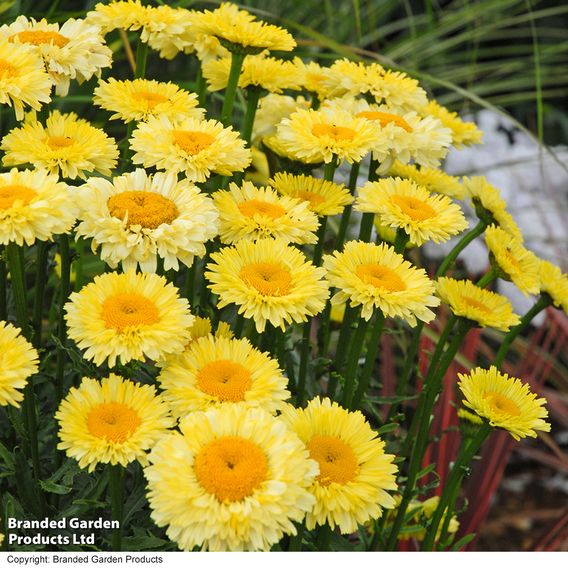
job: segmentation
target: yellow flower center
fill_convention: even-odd
[[[513,401],[499,393],[492,391],[487,392],[485,397],[491,406],[494,411],[504,414],[512,416],[519,416],[521,413],[519,408]]]
[[[319,138],[326,137],[332,138],[336,141],[349,141],[354,139],[356,135],[356,131],[346,127],[338,126],[322,123],[313,125],[311,133]]]
[[[5,60],[4,59],[0,59],[0,78],[8,77],[12,77],[17,75],[17,71],[15,67]]]
[[[172,132],[174,143],[189,155],[195,155],[207,148],[215,141],[214,137],[207,133],[195,131],[175,130]]]
[[[351,481],[356,477],[358,470],[358,461],[351,447],[335,436],[314,435],[307,445],[311,458],[318,462],[320,469],[320,474],[316,479],[321,485],[326,486],[334,482],[341,484],[345,484]]]
[[[516,272],[518,273],[522,270],[519,263],[515,257],[510,251],[509,249],[505,249],[504,253],[507,260]]]
[[[398,206],[403,213],[415,221],[422,221],[436,216],[436,212],[430,205],[419,199],[409,196],[392,195],[391,202]]]
[[[251,218],[257,215],[264,215],[274,219],[280,218],[286,214],[285,209],[279,205],[265,202],[256,199],[252,199],[243,202],[238,205],[240,212],[244,215]]]
[[[89,432],[94,436],[98,438],[102,438],[114,442],[123,443],[137,430],[141,423],[141,419],[138,413],[128,405],[116,402],[102,403],[95,406],[89,413],[87,417],[87,424]]]
[[[245,266],[241,269],[240,277],[245,283],[254,288],[263,295],[270,296],[282,296],[287,295],[290,291],[292,283],[291,273],[288,269],[277,263],[263,262],[259,263],[252,263]]]
[[[126,191],[108,198],[107,205],[109,212],[112,216],[120,219],[124,219],[126,214],[128,215],[127,226],[138,225],[144,228],[150,229],[154,229],[158,227],[162,224],[169,224],[178,217],[179,212],[174,202],[167,198],[157,193],[142,191]]]
[[[379,264],[373,263],[369,264],[362,264],[356,267],[355,272],[360,279],[367,284],[370,284],[378,288],[384,289],[390,292],[394,292],[406,290],[406,285],[402,279],[392,270]]]
[[[402,128],[408,132],[412,132],[412,127],[401,117],[397,115],[375,111],[362,111],[355,116],[365,118],[369,120],[373,120],[378,121],[383,128],[390,123],[394,123],[398,127]]]
[[[148,109],[153,109],[157,105],[162,103],[168,101],[168,98],[158,93],[154,93],[146,91],[140,91],[132,94],[132,97],[137,101],[141,101],[145,103]]]
[[[208,493],[212,494],[220,501],[227,501],[232,502],[239,501],[251,495],[261,484],[266,478],[268,471],[268,462],[265,452],[256,444],[239,436],[224,436],[213,441],[202,448],[196,456],[194,469],[198,482]]]
[[[481,302],[471,297],[462,295],[460,299],[469,306],[482,312],[485,314],[490,314],[491,310],[485,305]]]
[[[63,136],[51,136],[47,138],[46,142],[52,149],[56,150],[61,148],[65,148],[73,145],[74,141],[71,137]]]
[[[103,303],[102,312],[102,317],[105,322],[107,328],[113,328],[121,332],[127,328],[140,325],[151,325],[159,321],[159,315],[158,310],[154,302],[139,294],[135,293],[121,293],[110,297]]]
[[[301,199],[308,202],[312,208],[321,204],[326,200],[321,195],[305,190],[299,190],[295,192],[294,197]]]
[[[0,209],[4,210],[10,208],[16,200],[21,201],[23,205],[26,205],[37,196],[37,192],[25,186],[17,184],[0,186]]]
[[[252,383],[250,371],[240,364],[227,360],[219,360],[207,364],[200,370],[197,376],[197,385],[200,390],[222,401],[239,402],[245,400],[245,395]]]
[[[63,47],[68,44],[70,39],[56,32],[48,31],[40,31],[26,30],[13,35],[9,37],[9,41],[14,42],[14,38],[18,38],[20,42],[31,44],[38,46],[44,44],[52,44],[59,47]]]

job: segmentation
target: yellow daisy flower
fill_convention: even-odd
[[[315,110],[310,109],[297,111],[279,123],[276,136],[283,147],[299,161],[317,161],[329,163],[335,158],[340,161],[346,160],[350,163],[361,161],[367,153],[376,148],[381,139],[380,127],[373,122],[362,118],[353,117],[351,113],[337,109],[328,109]]]
[[[124,271],[140,269],[144,272],[156,272],[158,258],[163,258],[165,270],[179,270],[179,261],[188,266],[192,266],[195,256],[201,257],[206,253],[205,242],[217,235],[218,213],[211,199],[202,194],[192,183],[186,180],[178,181],[175,174],[159,172],[150,176],[141,168],[134,172],[125,174],[110,181],[100,178],[92,178],[76,191],[76,201],[80,208],[80,222],[76,230],[76,235],[92,239],[93,253],[99,248],[101,259],[115,269],[120,262]]]
[[[174,173],[183,171],[189,181],[204,182],[213,173],[227,176],[243,171],[251,163],[251,154],[244,142],[232,128],[224,128],[222,124],[215,120],[204,120],[188,117],[180,121],[171,121],[166,116],[148,118],[148,122],[139,124],[133,133],[131,140],[131,148],[136,152],[132,159],[133,163],[168,171]]]
[[[452,144],[455,148],[460,149],[464,147],[482,143],[482,133],[473,122],[465,122],[460,118],[456,112],[451,112],[447,109],[435,101],[429,101],[427,105],[423,110],[423,114],[427,116],[432,116],[440,120],[444,126],[450,129],[452,133]]]
[[[155,387],[148,385],[140,385],[111,373],[100,381],[84,377],[78,388],[72,387],[66,397],[61,403],[55,417],[59,424],[59,440],[58,449],[66,451],[67,456],[78,461],[80,467],[92,472],[99,463],[126,466],[131,462],[137,460],[144,466],[148,463],[146,451],[152,448],[167,432],[174,424],[167,405],[161,397],[157,395]]]
[[[308,109],[311,103],[303,97],[294,97],[270,93],[260,99],[253,127],[253,139],[255,143],[259,140],[275,134],[277,126],[283,118],[287,118],[293,113],[301,109]]]
[[[385,70],[379,63],[366,63],[349,60],[345,59],[338,59],[329,67],[321,67],[313,70],[316,74],[316,85],[319,89],[317,92],[322,94],[324,98],[345,97],[354,97],[367,94],[372,94],[376,85],[380,82]]]
[[[291,51],[296,47],[296,43],[292,36],[284,29],[258,20],[247,11],[236,9],[234,4],[228,3],[222,3],[218,8],[212,11],[207,10],[193,15],[192,23],[196,32],[216,37],[227,50],[250,54],[257,54],[264,50]]]
[[[13,106],[15,114],[17,120],[22,120],[24,116],[24,105],[39,111],[42,105],[51,101],[50,95],[52,84],[50,77],[45,71],[42,61],[30,50],[23,46],[11,44],[0,38],[0,104]]]
[[[165,59],[172,60],[179,52],[190,53],[194,50],[193,42],[195,33],[192,27],[191,12],[184,8],[175,8],[167,5],[147,6],[146,19],[143,24],[140,36],[141,41],[146,43],[154,50],[159,52],[159,56]]]
[[[430,240],[439,243],[444,242],[468,227],[468,223],[459,206],[451,201],[447,196],[432,194],[425,188],[416,184],[412,181],[399,178],[385,178],[375,182],[368,182],[358,190],[358,196],[354,206],[355,210],[373,213],[380,216],[380,223],[396,229],[403,229],[409,236],[411,241],[419,246]]]
[[[190,343],[188,343],[188,348],[192,342],[204,337],[226,338],[230,339],[233,338],[233,333],[229,324],[222,321],[219,322],[214,334],[211,321],[208,317],[202,317],[196,316],[190,330],[191,336]]]
[[[111,176],[111,171],[116,165],[118,157],[118,149],[113,139],[108,137],[103,130],[93,127],[88,121],[78,118],[75,113],[62,114],[56,110],[50,113],[44,126],[32,116],[19,128],[15,128],[3,138],[0,148],[4,151],[3,164],[7,166],[30,163],[39,169],[45,168],[52,174],[60,173],[62,177],[86,179],[86,174],[95,171],[107,176]]]
[[[318,461],[320,472],[309,490],[316,498],[315,508],[306,515],[306,528],[311,531],[317,526],[329,524],[332,529],[338,526],[342,534],[354,533],[361,524],[380,517],[384,509],[394,508],[395,501],[388,491],[395,491],[397,466],[392,463],[396,456],[385,453],[385,444],[372,429],[360,411],[350,412],[326,398],[322,400],[315,398],[303,409],[297,409],[288,404],[283,412],[283,419],[287,425],[305,444],[312,459]]]
[[[486,179],[480,176],[470,178],[466,177],[463,178],[463,185],[467,195],[471,200],[479,217],[485,220],[488,224],[495,224],[510,234],[515,238],[523,240],[521,231],[512,217],[506,210],[506,202],[502,198],[498,189],[488,183]]]
[[[71,78],[81,83],[101,74],[101,70],[112,65],[112,52],[105,44],[98,27],[91,24],[84,20],[71,18],[67,20],[60,26],[56,23],[48,23],[46,19],[37,20],[21,15],[12,24],[0,26],[0,36],[4,36],[8,41],[18,44],[25,44],[44,61],[45,67],[55,85],[56,94],[63,96],[68,94]]]
[[[284,195],[306,201],[310,210],[320,216],[330,216],[341,214],[346,206],[353,203],[353,197],[343,184],[339,184],[305,175],[296,175],[290,174],[285,173],[278,173],[269,182],[278,192]]]
[[[291,152],[288,148],[278,136],[274,135],[263,138],[262,143],[265,148],[277,156],[280,161],[287,165],[290,161],[294,166],[294,171],[301,170],[303,166],[305,169],[310,171],[315,167],[323,165],[322,155],[317,153],[310,156],[304,156],[303,158],[299,158],[297,154]]]
[[[464,396],[463,404],[489,422],[490,426],[506,429],[516,441],[526,437],[537,437],[536,430],[548,432],[551,425],[544,420],[549,414],[544,406],[546,400],[531,392],[529,384],[523,384],[521,380],[511,377],[504,373],[499,372],[496,367],[492,366],[487,370],[477,368],[472,370],[470,374],[458,374],[460,380],[458,385]]]
[[[395,177],[399,177],[412,180],[417,184],[424,187],[430,191],[435,193],[439,193],[455,199],[465,199],[465,190],[457,177],[451,176],[440,170],[434,168],[420,167],[420,169],[414,165],[404,164],[396,159],[388,170],[387,175]]]
[[[547,294],[551,298],[554,305],[568,314],[568,275],[564,274],[559,267],[548,261],[540,260],[539,264],[540,282],[540,292]]]
[[[272,93],[281,93],[286,89],[299,89],[296,70],[293,63],[260,54],[247,56],[244,60],[238,83],[239,88],[255,87],[263,89]],[[231,63],[231,54],[222,58],[210,60],[202,64],[203,75],[207,81],[209,91],[218,91],[227,88]]]
[[[424,270],[414,267],[391,247],[385,244],[378,245],[359,241],[349,241],[342,252],[336,251],[331,255],[324,255],[323,266],[328,272],[327,277],[331,286],[339,289],[331,300],[332,304],[342,304],[348,301],[352,307],[361,305],[361,316],[368,321],[372,316],[374,310],[378,308],[388,317],[400,317],[414,327],[418,319],[427,323],[433,320],[435,316],[429,308],[439,305],[440,301],[434,295],[434,285]]]
[[[233,183],[229,185],[229,191],[218,191],[212,196],[219,213],[219,230],[221,242],[227,244],[233,244],[242,240],[256,240],[260,238],[278,238],[288,243],[305,244],[312,244],[317,241],[316,232],[319,225],[318,218],[309,208],[307,203],[298,199],[279,195],[274,189],[265,187],[256,187],[250,182],[244,181],[240,187]]]
[[[323,100],[331,96],[330,91],[324,85],[324,80],[326,77],[327,68],[323,68],[316,62],[312,61],[304,62],[299,57],[295,57],[293,60],[296,72],[298,85],[308,92],[316,94],[319,99]]]
[[[521,240],[514,238],[511,234],[499,227],[492,225],[485,230],[485,241],[490,253],[492,264],[496,264],[498,269],[498,276],[511,281],[526,295],[531,294],[538,294],[540,289],[539,261],[535,254],[525,248]]]
[[[447,155],[451,142],[450,130],[443,127],[440,121],[431,117],[423,118],[413,111],[402,113],[388,105],[381,105],[371,104],[361,99],[334,99],[323,103],[323,107],[329,106],[348,110],[356,116],[376,123],[380,126],[382,138],[388,141],[374,149],[373,156],[380,164],[378,172],[385,173],[396,158],[402,162],[407,163],[412,160],[417,164],[428,167],[437,167],[442,159]]]
[[[0,364],[2,370],[0,374],[0,406],[10,405],[18,407],[24,397],[21,391],[25,388],[28,378],[37,372],[39,363],[37,352],[20,333],[20,329],[7,322],[0,321]]]
[[[166,83],[152,80],[141,79],[118,81],[113,78],[109,78],[108,82],[101,81],[94,91],[93,103],[98,106],[114,113],[110,118],[119,119],[127,123],[133,121],[146,121],[153,116],[164,116],[173,121],[179,121],[188,116],[199,119],[203,117],[204,113],[203,109],[197,107],[198,99],[196,94],[187,92],[171,82]]]
[[[245,339],[216,338],[211,335],[193,341],[182,355],[169,357],[157,379],[176,418],[182,418],[195,411],[207,409],[229,403],[242,403],[249,407],[258,407],[274,414],[282,409],[284,401],[291,396],[286,387],[288,382],[278,367],[278,363],[267,354],[256,349]]]
[[[446,277],[440,277],[436,283],[436,292],[443,302],[449,305],[453,313],[457,316],[465,318],[482,327],[491,327],[504,331],[508,331],[510,327],[520,324],[520,317],[514,313],[510,301],[504,296],[481,288],[468,280],[457,280]]]
[[[372,93],[377,103],[382,104],[388,104],[392,109],[397,109],[401,112],[418,111],[427,103],[427,96],[425,91],[419,85],[418,81],[410,77],[405,73],[397,71],[386,70],[381,79],[374,87]]]
[[[78,292],[71,293],[70,300],[65,306],[68,335],[82,349],[86,349],[84,357],[100,366],[107,358],[109,366],[114,366],[118,360],[122,365],[131,360],[162,359],[169,353],[182,352],[190,337],[190,327],[193,321],[187,300],[179,297],[177,289],[164,278],[153,274],[140,274],[130,271],[124,274],[106,273],[96,277],[93,282],[85,286]]]
[[[116,29],[129,30],[137,31],[148,21],[148,7],[142,5],[140,0],[125,0],[111,2],[107,4],[100,2],[95,5],[94,10],[87,12],[86,21],[100,27],[102,35],[106,35],[109,32]]]
[[[325,271],[309,262],[301,252],[281,240],[263,239],[255,242],[242,241],[211,255],[213,263],[208,264],[205,276],[211,283],[209,287],[213,293],[219,295],[218,309],[222,309],[226,305],[235,304],[246,318],[254,320],[257,330],[263,333],[267,322],[284,330],[286,324],[306,322],[308,318],[321,312],[329,295],[328,285],[323,278]]]
[[[197,547],[213,551],[267,551],[286,534],[296,534],[294,523],[302,522],[305,515],[314,506],[314,497],[307,491],[319,469],[297,436],[288,430],[281,421],[260,408],[247,408],[240,405],[225,405],[220,408],[191,413],[180,425],[181,433],[173,433],[161,440],[150,454],[151,465],[144,470],[148,483],[148,499],[153,520],[159,527],[168,526],[166,533],[182,550],[190,551]]]
[[[7,244],[12,241],[20,246],[24,244],[31,245],[37,240],[51,240],[52,236],[70,231],[76,220],[77,210],[71,190],[65,183],[59,182],[57,175],[51,175],[45,170],[33,171],[29,170],[19,171],[14,167],[10,172],[0,174],[0,244]]]

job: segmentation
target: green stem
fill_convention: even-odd
[[[336,247],[336,250],[341,250],[346,236],[352,209],[352,205],[347,205],[343,211],[338,232]],[[351,168],[348,186],[351,195],[354,195],[360,168],[360,162],[354,162]]]
[[[233,107],[240,74],[245,57],[245,54],[233,52],[231,54],[231,64],[227,86],[225,92],[221,115],[221,121],[225,127],[231,125]]]
[[[385,316],[381,311],[377,311],[375,315],[375,321],[372,329],[371,336],[368,342],[365,363],[363,369],[353,401],[352,407],[354,408],[358,407],[363,397],[366,392],[370,382],[370,378],[373,370],[379,347],[383,328],[384,330]]]
[[[67,338],[64,307],[70,294],[70,275],[71,267],[69,247],[69,240],[67,235],[61,235],[59,241],[59,245],[61,261],[60,304],[59,309],[57,335],[59,345],[57,353],[55,380],[56,385],[57,401],[59,401],[63,398],[64,386],[63,382],[66,356],[65,348],[66,338]]]
[[[0,249],[0,320],[6,321],[7,317],[7,305],[6,301],[7,283],[7,268],[5,259],[5,248],[3,245]]]
[[[531,322],[537,314],[553,303],[549,295],[542,295],[533,306],[521,319],[520,323],[516,326],[510,329],[508,333],[506,334],[494,360],[493,364],[498,368],[501,366],[508,351],[515,338],[530,325]]]
[[[196,268],[197,258],[195,257],[191,266],[186,269],[184,292],[184,296],[189,302],[190,306],[193,306],[195,298],[195,284]]]
[[[317,240],[316,244],[314,248],[313,259],[313,264],[318,267],[321,263],[325,241],[325,236],[327,221],[327,216],[322,216],[324,217],[320,217],[320,224],[318,228],[317,235]]]
[[[291,537],[289,543],[288,551],[293,552],[291,551],[298,552],[302,550],[302,542],[304,531],[304,524],[302,524],[297,527],[297,533]]]
[[[236,318],[234,330],[235,338],[240,339],[242,336],[244,325],[244,317],[243,313],[237,313]]]
[[[469,321],[461,319],[456,333],[446,349],[436,369],[431,365],[423,386],[421,402],[420,420],[415,431],[416,435],[410,456],[410,460],[406,484],[402,499],[386,545],[386,550],[394,550],[397,542],[399,533],[403,523],[408,507],[415,492],[415,486],[429,440],[430,425],[432,417],[432,411],[441,387],[443,378],[471,326]]]
[[[136,50],[136,66],[134,75],[135,79],[144,78],[146,73],[146,69],[148,49],[148,44],[141,41],[140,35],[138,38]]]
[[[476,286],[483,288],[485,287],[492,282],[497,278],[497,274],[494,268],[491,268],[485,275],[476,282]]]
[[[16,313],[16,319],[23,335],[26,339],[30,340],[30,331],[28,323],[27,305],[25,279],[23,261],[20,248],[15,242],[10,242],[6,247],[12,287],[12,291],[14,298]]]
[[[119,525],[122,525],[122,508],[123,502],[122,479],[123,470],[120,465],[109,465],[109,494],[111,505],[111,513],[113,521],[118,521]],[[112,549],[115,553],[121,551],[121,539],[122,531],[121,526],[118,528],[112,529]]]
[[[347,409],[351,408],[357,371],[359,364],[359,358],[363,347],[368,324],[367,320],[361,319],[354,335],[350,343],[350,349],[345,376],[345,387],[343,395],[343,404]]]
[[[347,304],[345,308],[343,319],[339,334],[334,361],[335,374],[331,373],[328,389],[328,395],[332,398],[334,397],[337,386],[337,373],[341,373],[345,357],[348,352],[349,340],[351,336],[351,328],[357,312],[357,310]]]
[[[457,458],[451,471],[447,482],[436,509],[432,517],[425,537],[420,550],[432,550],[434,545],[439,524],[452,496],[458,492],[463,477],[466,472],[469,465],[475,454],[493,429],[489,424],[484,423],[473,437],[468,439],[466,443],[461,447]],[[446,514],[451,516],[452,511],[448,509]]]
[[[445,539],[447,538],[449,526],[453,515],[453,511],[455,510],[455,506],[459,493],[460,486],[456,486],[449,497],[447,509],[447,514],[443,518],[442,526],[439,532],[439,538],[436,539],[438,543],[444,543]]]
[[[254,122],[259,100],[262,93],[262,89],[257,87],[251,87],[247,89],[247,105],[242,130],[242,138],[246,141],[248,146],[250,146]]]
[[[195,91],[198,97],[198,103],[199,107],[204,108],[206,101],[206,96],[207,92],[205,79],[204,79],[203,75],[201,62],[198,63],[198,68],[196,76],[195,87]]]
[[[448,270],[457,258],[460,253],[473,241],[484,232],[486,225],[485,221],[479,221],[477,225],[469,232],[462,237],[441,264],[436,273],[436,277],[444,276]]]
[[[47,279],[47,267],[48,251],[47,242],[43,241],[38,241],[37,245],[35,292],[33,311],[33,324],[34,334],[33,332],[34,345],[37,349],[41,346],[42,316],[45,286]]]
[[[374,219],[374,213],[363,213],[362,216],[359,234],[359,240],[369,242],[371,237]]]
[[[296,400],[296,407],[302,407],[305,400],[306,379],[308,363],[310,352],[310,333],[312,320],[309,320],[303,324],[302,338],[300,352],[300,363],[299,367]]]
[[[395,252],[402,254],[405,252],[406,245],[409,241],[409,235],[401,228],[397,229],[394,245]]]

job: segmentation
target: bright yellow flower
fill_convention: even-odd
[[[385,69],[377,63],[368,63],[358,62],[346,59],[339,59],[334,61],[330,67],[320,67],[312,70],[316,72],[316,85],[319,89],[317,92],[322,94],[324,98],[345,97],[354,97],[367,94],[372,94],[384,73]]]
[[[331,286],[339,289],[331,300],[332,304],[340,304],[348,302],[352,307],[361,306],[361,316],[368,321],[372,316],[374,310],[379,308],[387,317],[400,317],[414,327],[418,319],[427,323],[434,319],[435,315],[430,308],[439,305],[439,299],[434,296],[434,284],[427,276],[425,270],[414,267],[391,247],[385,244],[377,245],[360,241],[350,241],[345,246],[342,252],[336,251],[331,255],[324,255],[323,266],[328,272],[327,277]]]
[[[205,276],[211,283],[209,287],[213,293],[219,295],[218,309],[233,303],[239,307],[238,312],[243,314],[246,318],[254,320],[257,330],[263,333],[267,322],[284,330],[286,324],[306,322],[308,318],[321,312],[329,295],[328,284],[323,278],[325,270],[314,266],[300,251],[281,240],[263,239],[255,242],[247,241],[238,242],[234,247],[227,247],[211,255],[213,263],[208,264]]]
[[[521,240],[514,237],[506,231],[492,224],[485,230],[485,240],[493,263],[497,265],[499,276],[511,281],[526,295],[539,293],[539,284],[540,280],[539,269],[539,261],[535,254],[525,248]]]
[[[125,0],[111,2],[107,4],[100,2],[96,4],[93,11],[87,12],[86,21],[100,27],[102,34],[106,34],[115,29],[130,30],[137,31],[148,21],[148,7],[142,5],[140,0]]]
[[[482,327],[492,327],[504,331],[508,331],[510,327],[520,324],[520,317],[514,313],[510,301],[504,296],[481,288],[468,280],[457,280],[446,277],[442,277],[437,280],[437,294],[445,304],[448,304],[455,315],[469,320]]]
[[[34,52],[24,46],[11,44],[0,38],[0,104],[13,106],[15,114],[17,120],[22,120],[24,116],[24,105],[39,111],[42,105],[51,101],[50,95],[52,84],[50,77],[45,71],[42,61]]]
[[[506,429],[516,441],[528,436],[533,437],[537,436],[536,430],[548,432],[551,425],[544,420],[549,414],[544,406],[546,400],[531,392],[529,385],[516,378],[510,377],[506,374],[498,371],[496,367],[492,366],[487,370],[477,368],[472,370],[470,374],[458,374],[460,381],[458,385],[464,396],[463,404],[474,411],[478,415],[488,421],[491,426]]]
[[[255,87],[263,89],[272,93],[281,93],[286,89],[299,89],[296,70],[293,63],[260,54],[247,56],[244,61],[238,83],[239,88]],[[225,89],[228,83],[231,61],[231,54],[222,58],[210,60],[202,64],[203,75],[207,81],[209,90],[214,91]]]
[[[247,11],[236,9],[235,5],[230,3],[222,3],[218,8],[212,11],[206,10],[202,12],[193,13],[192,22],[195,32],[216,37],[225,48],[234,51],[252,54],[257,54],[264,50],[292,51],[297,44],[292,36],[284,29],[261,21],[257,21],[255,17]]]
[[[171,82],[165,83],[152,80],[141,79],[118,81],[111,77],[107,82],[101,81],[94,91],[93,103],[98,106],[114,113],[110,118],[119,119],[127,123],[133,121],[146,121],[153,116],[164,116],[173,121],[179,121],[188,116],[199,119],[203,117],[204,111],[197,107],[198,102],[197,95],[187,92]]]
[[[312,162],[316,161],[329,163],[334,159],[340,161],[346,160],[350,163],[361,161],[371,150],[375,150],[381,139],[380,127],[375,123],[362,118],[356,118],[348,112],[337,109],[327,109],[316,110],[298,110],[287,118],[283,119],[278,126],[276,136],[279,142],[296,160]]]
[[[469,178],[463,177],[463,185],[467,195],[471,198],[473,205],[479,213],[485,218],[490,217],[488,224],[494,223],[510,234],[515,238],[522,239],[522,235],[521,231],[510,214],[506,211],[506,203],[502,198],[498,189],[488,183],[484,177],[479,176]],[[481,212],[478,210],[481,206]]]
[[[412,180],[417,184],[422,186],[432,192],[442,194],[455,199],[464,199],[465,195],[465,190],[457,177],[451,176],[440,170],[434,168],[420,167],[420,170],[414,165],[404,164],[396,159],[387,172],[388,175]]]
[[[447,196],[432,194],[425,188],[416,184],[412,181],[399,178],[385,178],[375,182],[369,182],[359,189],[354,209],[359,211],[373,213],[379,216],[381,224],[389,226],[394,229],[403,229],[409,236],[411,241],[419,246],[429,240],[439,243],[444,242],[467,228],[468,224],[459,206],[451,201]]]
[[[4,137],[0,148],[5,152],[3,163],[7,166],[30,163],[39,169],[48,169],[52,174],[60,173],[62,177],[86,179],[86,173],[98,172],[109,177],[112,169],[117,165],[118,149],[113,139],[108,137],[103,130],[93,127],[88,121],[78,118],[75,113],[62,114],[56,110],[50,113],[44,126],[32,116],[19,128],[15,128]]]
[[[255,348],[245,339],[216,338],[210,335],[192,342],[182,355],[169,357],[157,379],[176,418],[183,418],[192,412],[222,405],[238,403],[251,407],[261,408],[273,414],[282,409],[284,401],[291,395],[286,388],[288,382],[278,367],[278,362]]]
[[[440,120],[445,127],[449,128],[452,132],[452,145],[459,149],[464,147],[482,143],[482,133],[473,122],[465,122],[460,118],[456,112],[451,112],[447,109],[435,101],[430,101],[423,111],[424,115],[428,116],[432,116]]]
[[[12,241],[21,246],[25,243],[32,246],[36,239],[44,241],[52,239],[53,235],[67,233],[74,225],[77,215],[77,209],[72,191],[65,183],[59,182],[57,175],[51,175],[45,170],[34,171],[30,170],[19,171],[14,167],[10,172],[0,174],[0,244],[7,244]]]
[[[178,181],[175,174],[160,172],[150,176],[142,168],[115,178],[111,182],[101,178],[92,178],[76,192],[76,200],[80,208],[80,222],[76,230],[76,235],[92,239],[92,250],[100,249],[101,259],[115,269],[120,263],[124,271],[140,269],[145,272],[156,272],[158,257],[164,259],[164,270],[179,270],[179,261],[188,266],[192,266],[195,256],[201,257],[206,253],[205,242],[216,236],[218,227],[218,213],[211,199],[203,194],[188,180]]]
[[[256,141],[275,134],[277,126],[283,118],[287,118],[293,113],[301,109],[308,109],[311,103],[302,96],[295,98],[288,96],[270,93],[260,99],[253,127],[253,140]]]
[[[71,294],[70,300],[65,306],[68,335],[82,349],[86,349],[84,356],[87,360],[93,360],[96,365],[101,365],[106,359],[111,368],[118,360],[122,365],[131,360],[159,360],[171,353],[181,353],[190,338],[190,328],[193,322],[187,300],[179,297],[177,289],[164,278],[153,274],[140,274],[130,271],[126,273],[106,273],[99,276],[79,291]]]
[[[25,44],[39,57],[43,59],[47,71],[56,87],[56,94],[63,96],[68,94],[71,79],[82,83],[95,76],[99,77],[103,68],[111,67],[112,61],[112,51],[105,45],[99,28],[84,20],[71,18],[67,20],[61,25],[54,23],[48,23],[46,19],[37,20],[21,15],[12,24],[0,26],[0,36],[4,36],[8,41],[17,44]]]
[[[330,216],[341,214],[346,206],[352,204],[353,197],[343,184],[339,184],[305,175],[296,175],[285,173],[276,173],[270,183],[279,193],[306,201],[310,210],[320,216]]]
[[[260,238],[278,238],[288,243],[305,244],[312,244],[317,241],[316,232],[319,225],[317,217],[309,208],[306,202],[286,196],[280,196],[274,189],[266,187],[256,187],[250,182],[244,181],[240,187],[233,183],[229,184],[229,190],[218,191],[212,196],[219,213],[219,230],[221,242],[227,244],[233,244],[242,240],[256,240]]]
[[[541,260],[539,264],[540,280],[540,292],[547,294],[551,298],[554,305],[568,314],[568,277],[559,267],[548,261]]]
[[[324,86],[324,81],[326,77],[327,68],[323,68],[316,62],[312,61],[304,62],[299,57],[295,57],[293,61],[295,68],[297,77],[297,81],[300,87],[311,93],[316,94],[320,100],[330,97],[330,90]]]
[[[18,407],[24,397],[21,391],[25,388],[29,377],[38,371],[38,353],[20,333],[20,329],[7,322],[0,321],[0,363],[1,367],[0,378],[0,406],[10,405]]]
[[[133,133],[131,140],[131,148],[136,152],[132,158],[133,164],[142,164],[147,168],[154,166],[160,170],[166,170],[173,173],[184,172],[189,181],[205,182],[212,173],[228,176],[243,171],[251,163],[251,155],[244,142],[232,128],[224,128],[222,124],[215,120],[204,120],[188,117],[180,121],[172,121],[163,116],[149,118],[148,122],[139,124]]]
[[[380,517],[384,509],[394,508],[395,501],[388,492],[397,490],[396,478],[397,466],[392,463],[396,456],[385,453],[385,444],[372,429],[360,411],[350,412],[326,398],[322,400],[314,398],[304,410],[287,405],[283,412],[283,418],[287,425],[305,444],[312,459],[318,461],[320,472],[309,490],[316,498],[315,508],[306,516],[306,528],[311,531],[317,526],[328,524],[333,530],[337,525],[343,534],[355,533],[359,525]]]
[[[174,424],[167,405],[161,396],[157,396],[155,386],[140,385],[111,373],[101,381],[84,377],[78,388],[72,387],[66,397],[61,403],[55,417],[59,424],[59,440],[58,449],[66,451],[67,456],[78,461],[80,467],[93,471],[98,463],[126,466],[131,462],[137,460],[143,465],[148,463],[146,451],[152,448],[167,432]]]
[[[260,408],[247,408],[240,405],[225,405],[220,408],[191,413],[180,425],[181,433],[172,433],[159,442],[150,455],[151,465],[144,470],[148,483],[148,499],[153,520],[159,527],[168,526],[166,533],[183,550],[190,551],[197,547],[214,551],[267,551],[286,534],[297,534],[293,522],[300,523],[314,504],[314,497],[307,491],[319,469],[297,436],[288,430],[281,421]]]

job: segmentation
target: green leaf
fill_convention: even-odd
[[[63,485],[58,484],[48,480],[47,481],[39,480],[39,484],[42,489],[47,492],[62,495],[67,494],[72,491],[72,487],[68,487]]]

